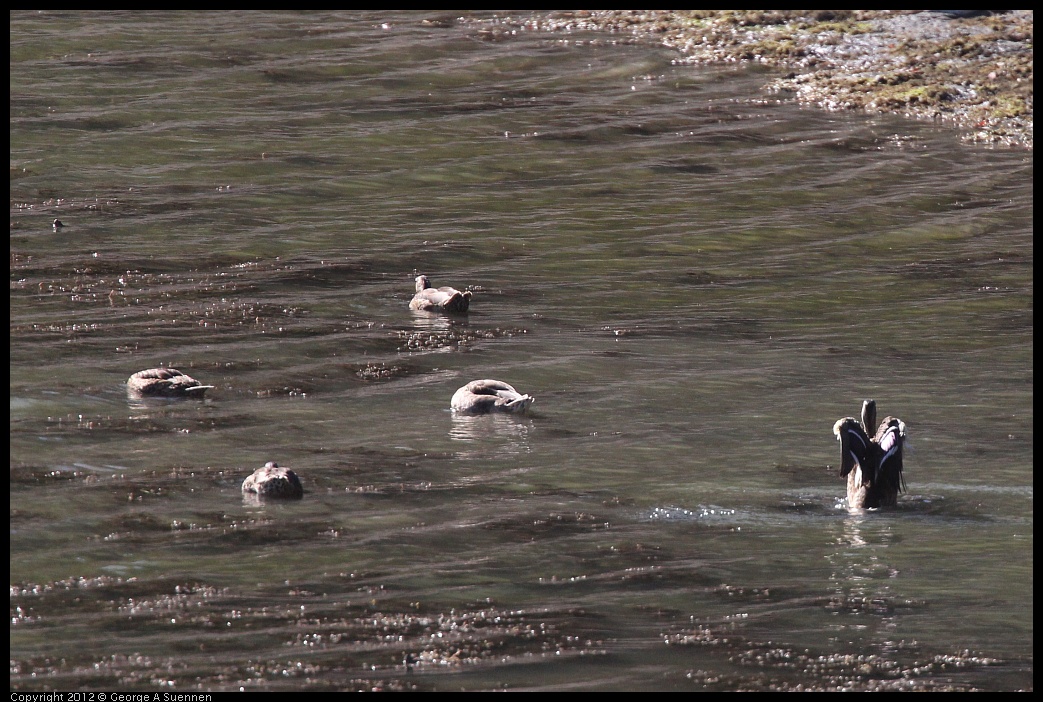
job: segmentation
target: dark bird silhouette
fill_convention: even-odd
[[[876,421],[876,402],[869,398],[863,402],[860,420],[847,416],[834,424],[834,433],[842,446],[841,476],[847,476],[847,499],[849,509],[875,508],[896,505],[898,492],[906,490],[903,474],[903,449],[906,437],[906,426],[902,420],[889,416],[882,420],[871,439],[870,434]]]

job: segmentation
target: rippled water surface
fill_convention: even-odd
[[[448,689],[1032,689],[1032,153],[963,145],[954,133],[928,124],[809,111],[761,90],[767,76],[756,69],[673,66],[671,52],[609,36],[512,34],[441,14],[13,13],[11,17],[11,688],[27,690]],[[849,515],[831,426],[869,397],[908,424],[907,490],[895,509]],[[529,416],[454,417],[447,407],[456,387],[480,377],[501,378],[537,398]],[[129,403],[123,384],[133,371],[173,365],[214,386],[204,401]],[[242,499],[241,480],[269,459],[296,469],[307,492],[301,502],[254,505]],[[466,318],[414,313],[407,308],[416,272],[475,293]]]

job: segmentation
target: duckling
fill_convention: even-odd
[[[533,402],[535,398],[527,394],[521,394],[512,386],[504,382],[491,379],[484,379],[470,382],[456,391],[451,400],[451,408],[455,411],[464,413],[477,414],[493,412],[524,413]]]
[[[281,467],[275,462],[270,461],[246,478],[242,484],[242,491],[245,495],[263,499],[301,499],[304,493],[302,485],[295,472],[285,467]]]
[[[189,397],[202,397],[207,390],[215,387],[211,385],[204,385],[181,371],[171,368],[152,368],[135,373],[127,381],[127,394],[133,398],[154,397],[178,398]]]
[[[471,291],[462,292],[449,286],[436,288],[432,287],[426,275],[420,275],[415,278],[416,292],[409,304],[410,309],[421,311],[431,311],[461,314],[468,312],[470,299],[472,295]]]
[[[849,510],[896,505],[898,492],[906,490],[903,473],[903,448],[906,438],[906,425],[902,420],[888,416],[881,422],[872,438],[869,436],[876,421],[876,402],[868,398],[863,403],[860,420],[850,417],[842,418],[835,423],[833,431],[842,448],[841,476],[847,476],[847,498]]]

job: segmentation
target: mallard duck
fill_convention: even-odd
[[[268,499],[301,499],[304,493],[302,485],[297,475],[292,470],[280,466],[275,462],[267,462],[264,467],[258,469],[244,480],[242,484],[242,492],[247,495]]]
[[[512,386],[504,382],[491,379],[484,379],[470,382],[456,391],[451,400],[451,407],[454,411],[473,414],[479,414],[493,412],[524,413],[533,402],[535,398],[529,395],[520,393]]]
[[[202,397],[207,390],[215,387],[211,385],[204,385],[181,371],[171,368],[152,368],[135,373],[127,380],[127,390],[129,395],[136,398],[151,397],[181,398],[186,397]]]
[[[416,292],[409,304],[410,309],[421,311],[438,311],[457,314],[466,313],[469,307],[469,301],[472,295],[471,291],[462,292],[451,287],[442,287],[436,288],[432,287],[426,275],[420,275],[415,278]]]
[[[836,421],[833,430],[842,447],[841,475],[847,477],[847,499],[849,509],[875,508],[883,506],[895,506],[899,492],[905,490],[903,471],[903,446],[906,439],[906,426],[902,420],[888,416],[879,425],[871,439],[870,434],[876,421],[876,404],[874,400],[868,399],[863,402],[860,421],[851,416]]]

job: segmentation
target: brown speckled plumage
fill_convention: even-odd
[[[451,400],[451,407],[454,411],[472,414],[480,414],[494,412],[524,413],[533,402],[535,398],[529,395],[520,393],[512,386],[504,382],[491,379],[484,379],[470,382],[456,391]]]
[[[244,480],[242,487],[242,493],[265,499],[301,499],[304,493],[302,485],[297,475],[291,470],[280,466],[274,462],[269,462],[263,467],[258,469]]]
[[[152,368],[135,373],[127,380],[127,392],[133,398],[156,397],[176,398],[183,397],[202,397],[207,390],[212,388],[212,385],[204,385],[181,371],[171,368]]]
[[[472,295],[471,291],[462,292],[448,286],[436,288],[432,287],[426,276],[420,275],[415,278],[416,292],[409,304],[410,309],[421,311],[427,311],[444,312],[458,314],[466,313],[469,308],[469,302]]]

